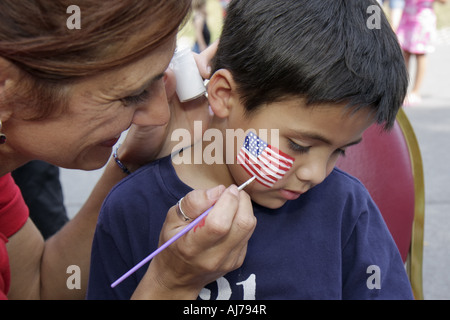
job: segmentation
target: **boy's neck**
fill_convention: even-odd
[[[204,158],[205,148],[212,142],[199,141],[197,143],[202,145],[193,145],[189,148],[186,148],[174,157],[181,157],[184,161],[177,161],[178,159],[174,158],[173,164],[176,172],[181,181],[194,189],[205,189],[214,187],[218,185],[223,185],[228,186],[235,183],[232,176],[229,171],[228,166],[225,161],[224,150],[216,148],[214,151],[221,154],[215,154],[215,159],[223,159],[222,163],[214,163],[210,164],[206,163]],[[199,157],[195,158],[195,153],[199,151],[200,149],[202,153],[201,160],[199,164]],[[190,153],[190,161],[185,161],[187,157]],[[189,152],[189,154],[182,154],[185,152]]]

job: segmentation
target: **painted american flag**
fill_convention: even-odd
[[[256,176],[256,180],[265,186],[270,188],[280,179],[281,179],[292,166],[295,159],[284,153],[262,140],[254,132],[249,132],[246,137],[244,143],[237,156],[237,161],[251,176]]]

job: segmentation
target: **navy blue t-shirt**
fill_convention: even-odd
[[[257,219],[257,225],[248,245],[248,251],[243,265],[238,269],[216,280],[201,291],[198,299],[413,299],[412,292],[401,257],[380,213],[364,186],[355,178],[336,168],[324,181],[294,201],[289,201],[279,209],[270,209],[254,204],[254,213]],[[99,217],[92,248],[91,267],[87,299],[129,299],[148,268],[148,263],[114,288],[109,287],[113,282],[151,253],[157,249],[160,232],[168,209],[192,189],[178,178],[169,156],[145,166],[116,185],[105,200]]]

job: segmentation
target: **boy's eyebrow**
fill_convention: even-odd
[[[331,145],[333,144],[329,139],[317,133],[311,132],[301,131],[297,131],[292,135],[301,138],[299,139],[305,138],[311,140],[315,140],[320,141],[326,144]],[[359,144],[363,139],[361,136],[360,138],[345,145],[341,147],[344,148],[354,145]]]

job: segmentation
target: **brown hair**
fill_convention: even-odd
[[[16,103],[25,103],[29,106],[34,101],[41,117],[49,115],[61,102],[63,88],[67,83],[133,62],[146,55],[159,46],[174,33],[185,19],[190,9],[191,0],[110,0],[106,1],[90,0],[1,0],[0,5],[0,56],[10,61],[24,72],[24,84],[27,83],[26,91],[21,88],[21,99],[16,95],[11,100]],[[71,14],[66,13],[67,7],[77,4],[81,12],[81,29],[69,29],[65,23]]]

